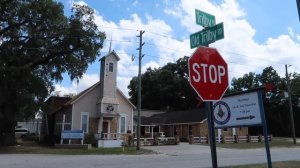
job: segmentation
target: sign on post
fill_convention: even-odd
[[[64,139],[83,139],[84,137],[84,131],[82,130],[64,130],[61,134],[61,138]]]
[[[262,123],[261,114],[261,110],[258,97],[258,92],[252,92],[250,93],[246,93],[238,95],[231,96],[225,97],[220,100],[213,103],[213,111],[215,126],[217,128],[238,127],[242,126],[246,126],[261,125]]]
[[[71,144],[71,140],[73,140],[77,139],[81,140],[81,144],[83,144],[84,136],[84,131],[82,130],[63,130],[61,134],[61,144],[63,144],[63,140],[69,140],[69,144]]]
[[[205,46],[211,43],[224,38],[224,30],[223,23],[220,23],[216,25],[209,28],[204,29],[200,31],[190,35],[190,47],[193,48],[200,46]]]
[[[239,127],[248,126],[260,125],[263,129],[264,139],[265,145],[268,164],[268,168],[272,168],[272,164],[269,144],[268,139],[268,132],[265,115],[263,104],[262,92],[263,88],[259,88],[252,90],[248,91],[239,93],[231,96],[225,97],[221,100],[213,103],[213,116],[216,129],[217,128]]]
[[[227,64],[217,50],[213,48],[203,47],[199,47],[192,55],[188,60],[189,72],[189,81],[191,85],[203,101],[213,101],[220,100],[228,87],[228,71]]]
[[[228,87],[228,75],[227,64],[217,50],[212,48],[204,47],[199,47],[192,55],[188,61],[189,69],[189,81],[191,85],[196,92],[203,101],[208,101],[207,106],[209,138],[211,151],[212,165],[213,168],[217,168],[217,157],[215,141],[214,127],[213,116],[211,113],[211,101],[220,100]],[[190,45],[192,49],[199,46],[207,46],[211,43],[217,40],[224,38],[223,23],[215,25],[215,18],[214,16],[196,9],[195,11],[196,17],[196,23],[203,26],[205,29],[199,32],[190,35]]]
[[[199,10],[197,9],[195,9],[196,23],[196,24],[200,25],[204,27],[210,27],[215,25],[215,16]]]

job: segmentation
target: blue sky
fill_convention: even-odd
[[[137,75],[138,69],[138,64],[137,60],[131,61],[132,54],[138,57],[138,38],[139,30],[145,30],[143,41],[144,41],[143,52],[145,56],[142,61],[142,71],[144,72],[148,67],[157,68],[163,66],[169,62],[174,62],[181,57],[185,56],[189,56],[193,53],[194,49],[190,49],[189,35],[200,30],[203,28],[195,23],[195,10],[196,8],[216,16],[216,23],[224,22],[225,38],[210,45],[210,47],[217,48],[227,62],[229,71],[229,81],[234,77],[239,77],[249,72],[261,73],[265,67],[272,66],[283,77],[285,71],[284,66],[286,64],[292,65],[289,69],[290,72],[295,72],[300,73],[300,24],[295,0],[288,1],[276,0],[196,0],[198,1],[190,0],[84,0],[80,1],[74,0],[59,0],[64,4],[66,15],[70,13],[70,8],[73,3],[85,4],[96,10],[95,21],[98,26],[99,30],[106,32],[107,38],[104,46],[99,57],[100,58],[108,52],[110,38],[112,41],[112,49],[115,50],[121,59],[118,65],[118,87],[123,91],[125,95],[128,95],[127,86],[132,77]],[[70,93],[78,93],[90,86],[99,80],[99,62],[92,63],[79,83],[69,81],[67,74],[62,82],[55,85],[57,91],[62,95]]]

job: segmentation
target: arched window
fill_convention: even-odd
[[[109,72],[114,72],[114,64],[115,63],[111,62],[109,64]]]

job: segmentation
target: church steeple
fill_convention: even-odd
[[[112,52],[111,51],[112,39],[112,35],[110,41],[109,49],[108,53]]]
[[[100,77],[100,83],[101,81],[100,90],[100,95],[101,103],[104,105],[117,105],[118,103],[117,98],[116,100],[117,82],[117,64],[120,59],[118,55],[116,54],[114,50],[111,50],[107,55],[102,57],[100,61],[101,62]]]

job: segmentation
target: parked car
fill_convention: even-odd
[[[30,134],[29,130],[26,128],[15,128],[15,137],[17,138],[21,138],[29,136]]]

